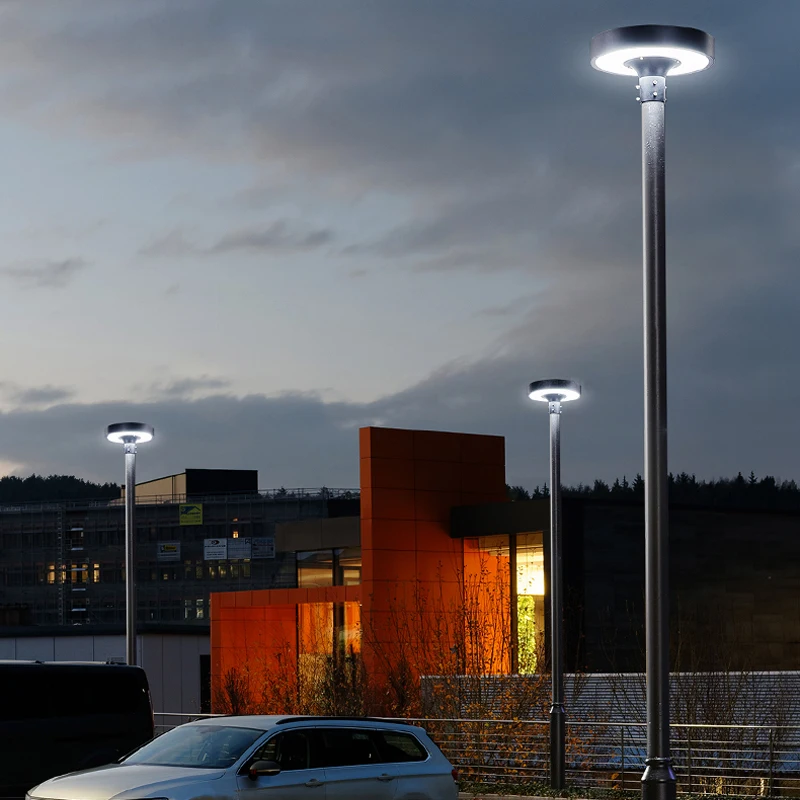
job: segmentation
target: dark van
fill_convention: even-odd
[[[139,667],[115,664],[56,662],[0,661],[0,798],[23,798],[28,789],[51,777],[112,762],[152,738],[154,733],[152,707],[146,673]]]

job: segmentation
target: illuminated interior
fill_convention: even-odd
[[[518,668],[520,674],[535,673],[540,655],[543,651],[544,627],[544,596],[545,592],[544,573],[543,534],[539,532],[516,535],[516,569]]]
[[[473,665],[487,672],[510,669],[521,674],[535,673],[544,648],[544,597],[545,593],[543,535],[541,531],[510,536],[500,535],[465,540],[465,587],[468,596],[471,585],[475,587],[479,596],[475,609],[480,615],[481,642],[474,642],[474,647],[481,650],[483,663]],[[502,642],[516,629],[516,652],[505,653]]]

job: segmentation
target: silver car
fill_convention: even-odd
[[[455,770],[422,728],[367,718],[263,716],[217,717],[188,723],[159,736],[115,764],[54,778],[30,790],[26,800],[251,800],[281,800],[315,798],[319,800],[404,800],[455,800],[458,795]]]

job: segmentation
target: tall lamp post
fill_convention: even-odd
[[[144,423],[127,422],[113,424],[107,427],[106,436],[110,442],[123,445],[125,457],[125,567],[126,599],[126,664],[136,665],[136,603],[135,564],[135,467],[137,444],[151,441],[154,435],[154,428]]]
[[[528,388],[530,399],[548,403],[550,423],[550,585],[552,703],[550,713],[550,776],[552,789],[563,790],[565,785],[565,720],[563,673],[563,601],[561,535],[560,423],[561,403],[580,398],[581,388],[575,381],[559,379],[533,381]]]
[[[665,127],[666,77],[692,73],[708,68],[714,61],[714,38],[702,31],[692,28],[655,25],[620,27],[597,35],[591,41],[591,64],[596,69],[614,74],[636,76],[642,115],[644,325],[645,474],[646,606],[646,669],[647,749],[646,766],[642,779],[642,793],[644,800],[673,800],[676,795],[676,780],[672,767],[669,738],[669,663],[667,437],[666,350],[665,163]]]

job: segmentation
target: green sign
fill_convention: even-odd
[[[194,525],[203,525],[203,515],[202,504],[181,504],[179,507],[179,523],[181,526]]]

